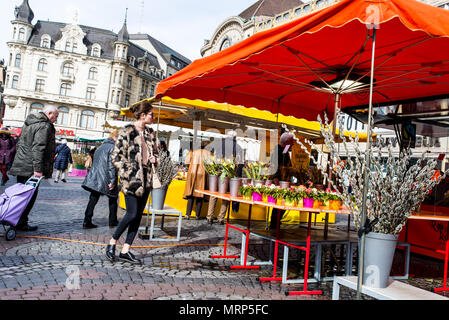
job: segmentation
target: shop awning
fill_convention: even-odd
[[[240,105],[310,120],[317,120],[317,115],[327,112],[329,119],[333,119],[335,96],[340,95],[339,107],[343,110],[347,108],[368,105],[371,64],[373,27],[376,31],[376,44],[374,62],[374,81],[373,102],[374,106],[382,104],[420,99],[427,97],[449,97],[449,11],[413,0],[343,0],[333,5],[269,30],[258,33],[220,52],[195,61],[185,68],[159,83],[156,90],[156,97],[184,98]]]
[[[202,130],[215,129],[223,133],[225,129],[241,129],[243,132],[249,128],[266,130],[275,129],[280,129],[282,124],[286,125],[291,129],[295,129],[297,133],[312,140],[321,139],[320,128],[320,124],[315,121],[310,121],[280,114],[274,114],[268,111],[260,110],[253,108],[249,108],[239,105],[238,106],[225,103],[219,103],[208,101],[183,99],[173,99],[166,97],[158,100],[153,97],[146,100],[153,104],[155,115],[155,122],[157,122],[157,115],[160,107],[166,118],[161,119],[161,123],[167,123],[168,118],[167,115],[172,111],[172,120],[177,126],[192,129],[193,119],[201,119]],[[134,116],[128,107],[121,110],[121,114],[129,117]],[[361,142],[366,141],[366,133],[359,133],[358,136]],[[355,137],[357,133],[344,131],[345,137]],[[176,111],[176,109],[182,111],[183,116],[177,116],[181,113]]]

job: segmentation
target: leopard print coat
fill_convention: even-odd
[[[142,141],[138,131],[132,123],[124,127],[120,130],[111,155],[112,162],[118,171],[119,183],[119,189],[126,195],[133,195],[139,197],[143,195],[144,191],[152,188],[152,169],[147,170],[146,184],[144,187],[142,156]],[[157,160],[155,167],[159,163],[158,154],[158,144],[153,129],[147,128],[144,132],[144,137],[149,150],[153,150],[153,154]]]

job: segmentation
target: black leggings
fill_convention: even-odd
[[[149,196],[150,190],[144,192],[143,197],[138,197],[131,195],[125,195],[126,210],[126,214],[120,221],[112,237],[114,240],[118,240],[125,230],[128,228],[127,236],[125,242],[126,244],[131,245],[134,240],[139,228],[142,216]]]

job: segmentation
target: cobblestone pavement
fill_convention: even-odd
[[[57,299],[62,300],[74,299],[91,300],[103,299],[138,300],[179,300],[183,299],[206,300],[331,300],[332,282],[310,283],[309,290],[323,290],[323,295],[287,296],[286,292],[303,288],[301,284],[282,284],[278,282],[260,282],[259,277],[271,277],[273,266],[261,266],[261,270],[231,270],[229,266],[240,263],[237,259],[211,259],[210,255],[223,253],[225,226],[217,224],[210,226],[206,224],[206,220],[182,220],[181,242],[151,241],[136,238],[132,250],[137,256],[143,259],[143,265],[134,265],[124,262],[111,263],[104,257],[105,246],[114,230],[107,226],[108,207],[106,198],[101,198],[95,210],[94,222],[100,226],[96,229],[82,230],[82,223],[89,194],[81,188],[82,178],[69,177],[67,183],[55,184],[51,179],[42,182],[34,209],[30,215],[30,224],[39,226],[36,232],[18,232],[15,240],[7,242],[2,234],[0,238],[0,299],[41,300]],[[427,290],[442,285],[443,262],[412,255],[410,274],[416,275],[404,281]],[[268,244],[259,238],[251,242],[248,260],[267,260],[269,255]],[[231,230],[229,240],[228,254],[240,254],[241,233]],[[155,236],[176,236],[177,219],[168,216],[165,220],[165,233],[161,231]],[[340,299],[355,300],[355,292],[342,287]],[[300,273],[300,265],[292,263],[288,276],[294,276]],[[16,182],[12,176],[6,188]],[[119,208],[119,219],[125,212]],[[399,259],[395,264],[402,265]],[[5,187],[0,187],[1,194]]]

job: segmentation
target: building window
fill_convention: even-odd
[[[14,27],[13,32],[13,39],[15,39],[17,31],[17,29],[18,28]]]
[[[90,100],[94,100],[95,98],[95,88],[91,87],[88,87],[86,91],[86,99]]]
[[[45,58],[41,58],[38,63],[38,71],[46,71],[47,65],[47,60]]]
[[[16,54],[15,61],[15,67],[20,67],[21,65],[21,54]]]
[[[74,68],[72,63],[65,63],[63,66],[63,75],[73,75],[73,72]]]
[[[113,90],[112,89],[111,100],[110,102],[113,103],[115,94],[115,91]]]
[[[220,47],[220,51],[225,49],[231,46],[231,42],[227,37],[222,43]]]
[[[71,92],[71,84],[69,83],[62,83],[60,89],[60,95],[67,96],[69,96]]]
[[[48,38],[44,38],[42,41],[41,47],[48,48],[50,47],[49,39]]]
[[[154,95],[155,87],[153,84],[150,86],[150,97],[152,97]]]
[[[129,107],[130,97],[129,93],[128,95],[127,93],[125,96],[125,106],[124,106],[125,108]]]
[[[70,51],[71,43],[70,41],[66,41],[65,47],[65,51]]]
[[[84,110],[83,112],[82,110],[81,116],[80,127],[83,128],[92,129],[93,127],[94,121],[94,117],[95,115],[93,111],[88,110]]]
[[[10,77],[9,73],[6,77],[5,87],[7,88],[9,84]]]
[[[118,82],[120,84],[122,84],[123,72],[124,71],[120,71],[119,73],[119,77]]]
[[[58,115],[57,124],[62,125],[68,125],[69,115],[69,109],[66,107],[59,107],[58,110],[59,114]]]
[[[92,56],[99,57],[100,55],[100,48],[98,46],[94,46],[92,49]]]
[[[45,81],[44,79],[37,79],[36,82],[35,87],[35,91],[39,91],[40,92],[44,91]]]
[[[19,40],[25,40],[25,30],[24,28],[20,28],[19,31]]]
[[[11,88],[15,89],[19,88],[18,87],[19,76],[18,75],[14,75],[12,79],[12,81]]]
[[[131,89],[132,83],[132,76],[128,75],[127,82],[127,89]]]
[[[43,110],[43,105],[39,103],[32,103],[30,109],[30,113],[36,113]]]
[[[96,67],[91,67],[89,70],[88,79],[93,80],[97,80],[97,77],[98,71]]]
[[[75,42],[73,42],[72,48],[72,52],[74,52],[74,54],[77,50],[77,43]]]
[[[117,106],[119,104],[120,104],[121,95],[121,91],[117,90],[116,101]]]

